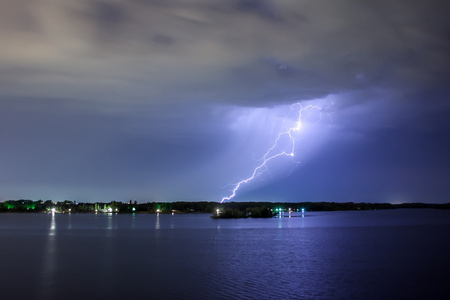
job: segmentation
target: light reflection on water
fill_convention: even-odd
[[[160,227],[160,213],[157,213],[156,216],[156,222],[155,229],[160,229],[161,225]]]
[[[46,298],[46,294],[49,295],[49,289],[52,288],[55,282],[56,260],[57,249],[56,246],[56,219],[55,212],[50,213],[50,226],[48,231],[44,253],[42,261],[43,264],[42,269],[42,277],[41,275],[43,289],[41,291]]]
[[[135,214],[6,214],[0,215],[0,255],[10,257],[3,261],[0,276],[5,295],[14,295],[18,298],[65,299],[79,299],[88,295],[97,299],[124,299],[170,298],[185,299],[238,298],[365,299],[431,297],[442,290],[448,280],[450,212],[441,210],[399,210],[393,211],[341,212],[307,212],[304,218],[293,213],[290,218],[214,220],[207,215]],[[10,274],[17,274],[31,286],[27,289],[18,288],[16,277]]]

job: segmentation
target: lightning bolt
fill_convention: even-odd
[[[278,157],[294,157],[295,154],[296,140],[293,133],[300,131],[302,124],[302,112],[309,110],[315,110],[322,111],[322,108],[318,106],[310,105],[303,107],[301,103],[299,102],[291,105],[291,111],[295,110],[296,111],[298,110],[295,126],[287,129],[279,133],[278,134],[272,145],[266,152],[261,159],[261,163],[254,169],[250,177],[242,180],[237,183],[229,196],[223,197],[220,203],[231,200],[235,197],[238,190],[242,185],[247,183],[251,181],[260,175],[267,171],[267,164],[271,161]],[[279,147],[279,142],[285,137],[287,137],[289,142],[289,151],[282,151]],[[317,122],[320,122],[321,116]]]

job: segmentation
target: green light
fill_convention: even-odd
[[[134,206],[132,209],[133,212],[136,210]]]

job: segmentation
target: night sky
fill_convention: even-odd
[[[431,0],[379,1],[337,1],[177,0],[104,0],[0,0],[0,201],[11,199],[42,199],[86,201],[219,201],[230,193],[239,180],[249,177],[275,139],[278,131],[289,127],[295,114],[290,108],[293,103],[321,106],[320,113],[303,111],[301,130],[296,134],[295,157],[280,157],[268,163],[266,172],[239,189],[233,201],[266,201],[407,202],[450,203],[450,22],[448,1]]]

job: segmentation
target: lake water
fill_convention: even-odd
[[[0,214],[0,299],[271,299],[450,299],[450,211],[427,209],[339,212],[307,212],[304,217],[261,219],[211,219],[208,214],[159,215],[151,214],[121,215],[105,214]]]

